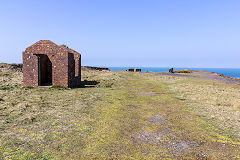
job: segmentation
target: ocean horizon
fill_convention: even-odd
[[[181,70],[185,69],[196,70],[203,70],[205,71],[218,73],[223,74],[223,75],[232,77],[236,78],[240,78],[240,68],[185,68],[177,67],[173,69],[176,70]],[[168,72],[170,68],[171,67],[107,67],[111,70],[116,71],[121,71],[131,68],[141,68],[142,70],[142,71],[159,72]]]

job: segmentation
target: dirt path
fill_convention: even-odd
[[[150,74],[122,72],[96,72],[92,71],[82,73],[88,81],[98,80],[100,82],[98,87],[69,89],[59,88],[21,88],[21,80],[17,79],[21,74],[13,71],[9,73],[0,74],[0,80],[2,88],[0,90],[0,159],[94,159],[240,159],[240,142],[231,135],[220,128],[216,128],[206,117],[198,112],[193,112],[187,103],[185,97],[179,99],[178,92],[171,89],[175,84],[183,85],[187,83],[180,78]],[[189,89],[183,91],[186,95],[190,95],[189,91],[193,91]],[[194,83],[199,83],[198,79],[194,79]],[[197,105],[201,104],[198,99]]]
[[[167,85],[160,82],[135,79],[137,80],[127,81],[123,82],[120,90],[115,90],[112,96],[108,97],[108,103],[104,103],[100,109],[96,112],[99,117],[95,130],[87,139],[88,143],[87,146],[82,153],[87,158],[94,158],[98,157],[105,158],[110,158],[124,159],[128,158],[137,159],[157,159],[168,158],[173,159],[186,158],[201,159],[208,158],[212,159],[235,158],[240,155],[240,148],[239,144],[227,143],[221,141],[224,136],[217,132],[211,124],[209,124],[201,117],[187,110],[183,101],[176,98],[168,89]]]

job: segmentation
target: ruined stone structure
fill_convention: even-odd
[[[135,72],[141,72],[141,69],[139,68],[135,69],[131,68],[124,71]]]
[[[134,69],[130,68],[131,69],[128,69],[125,71],[134,72]]]
[[[40,40],[31,46],[27,48],[23,53],[23,86],[37,87],[40,86],[49,86],[53,85],[54,86],[75,87],[80,85],[81,81],[81,55],[77,52],[71,49],[64,45],[58,45],[48,40]]]
[[[141,72],[141,69],[135,69],[135,72]]]

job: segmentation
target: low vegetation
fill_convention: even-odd
[[[186,80],[180,83],[176,83],[175,85],[171,86],[172,90],[178,94],[180,98],[185,98],[188,105],[191,110],[201,113],[204,117],[210,121],[214,121],[214,125],[221,128],[233,137],[233,134],[240,138],[240,100],[239,102],[240,96],[240,88],[239,84],[234,84],[216,81],[212,80],[196,79],[192,78],[192,80]]]
[[[79,88],[69,89],[56,86],[48,88],[30,88],[22,87],[22,72],[4,68],[0,68],[0,159],[165,159],[240,159],[240,132],[239,117],[240,105],[238,101],[240,97],[239,85],[211,80],[188,77],[177,77],[152,73],[141,73],[85,70],[82,74],[83,86]]]
[[[183,69],[185,70],[179,70],[173,72],[175,73],[192,73],[192,71],[188,69]]]

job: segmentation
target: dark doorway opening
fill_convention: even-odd
[[[41,54],[43,55],[38,55],[38,70],[39,86],[51,86],[52,84],[52,64],[50,60],[47,55],[45,55]]]

